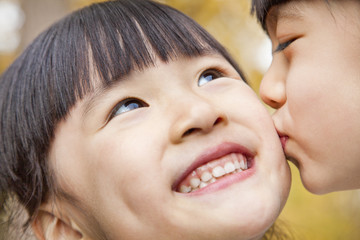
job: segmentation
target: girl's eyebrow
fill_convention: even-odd
[[[111,87],[109,86],[101,86],[103,87],[98,87],[87,97],[85,99],[83,103],[82,110],[82,114],[81,114],[83,121],[87,119],[88,115],[99,103],[102,98],[110,91]]]
[[[272,11],[270,11],[267,20],[268,23],[273,24],[279,21],[279,20],[286,21],[303,20],[304,16],[298,6],[295,6],[295,4],[300,4],[295,2],[294,0],[295,3],[290,2],[289,4],[281,5],[277,7]]]
[[[81,107],[81,115],[82,121],[86,120],[90,112],[98,106],[101,102],[113,89],[117,88],[122,85],[129,80],[128,76],[129,74],[129,73],[117,78],[112,78],[108,83],[104,84],[99,83],[98,86],[94,86],[92,91],[87,95],[82,99],[84,99]]]
[[[81,107],[82,110],[81,113],[82,120],[85,121],[92,110],[96,108],[99,103],[104,99],[107,94],[122,83],[125,78],[121,78],[121,79],[114,80],[109,83],[105,85],[94,87],[94,89],[89,95],[85,97]]]

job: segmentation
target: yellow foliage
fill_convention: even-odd
[[[299,173],[295,166],[291,163],[292,176],[293,180],[292,187],[288,201],[282,213],[280,218],[289,225],[299,240],[305,239],[314,240],[312,239],[321,240],[360,239],[360,206],[359,202],[360,198],[360,191],[348,191],[332,193],[324,195],[315,195],[310,193],[302,186]]]
[[[12,53],[8,54],[3,54],[1,55],[0,53],[0,74],[14,61],[15,57],[15,53]]]

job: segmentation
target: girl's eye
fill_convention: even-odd
[[[198,81],[198,86],[201,86],[215,79],[223,77],[223,74],[219,71],[215,69],[210,69],[205,71],[201,74],[201,75]]]
[[[288,41],[287,41],[283,43],[280,43],[276,49],[275,48],[275,52],[280,52],[284,50],[292,43],[297,39],[293,39]]]
[[[128,99],[123,100],[116,105],[116,106],[111,113],[109,119],[111,119],[116,116],[122,114],[139,108],[148,107],[149,105],[143,101],[139,99],[133,98],[126,98]]]

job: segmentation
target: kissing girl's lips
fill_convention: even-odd
[[[289,139],[289,136],[282,133],[278,131],[278,135],[280,139],[281,144],[283,149],[283,151],[285,155],[286,159],[292,162],[299,168],[299,163],[296,159],[296,158],[293,157],[288,154],[286,150],[286,146]]]
[[[177,192],[191,194],[200,194],[206,192],[218,190],[223,188],[249,176],[252,171],[253,173],[254,161],[254,154],[244,147],[238,144],[226,142],[215,147],[210,148],[206,150],[196,159],[194,163],[190,165],[177,181],[173,184],[172,189]]]
[[[282,133],[278,131],[278,135],[280,139],[283,150],[285,152],[286,145],[287,141],[289,138],[287,135],[283,134]]]

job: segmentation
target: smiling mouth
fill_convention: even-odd
[[[216,151],[198,162],[199,163],[195,163],[197,166],[190,167],[188,170],[173,187],[173,190],[182,193],[190,193],[195,192],[199,190],[215,183],[232,175],[239,174],[250,169],[252,164],[253,158],[248,154],[244,151],[234,150],[231,145],[225,144],[225,149],[218,151]]]
[[[197,168],[190,173],[178,186],[175,190],[181,193],[190,193],[196,191],[216,182],[225,177],[231,175],[248,170],[251,166],[250,162],[246,156],[240,153],[231,153],[220,158],[209,162]]]

